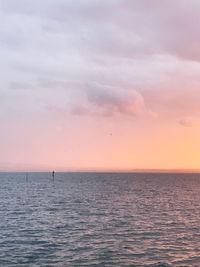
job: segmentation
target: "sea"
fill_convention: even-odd
[[[200,174],[144,173],[55,173],[54,180],[51,173],[24,173],[0,173],[0,266],[112,266],[200,266]]]

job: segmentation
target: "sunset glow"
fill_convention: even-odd
[[[200,15],[200,0],[147,0],[74,0],[46,0],[22,1],[0,0],[0,56],[1,60],[0,113],[1,128],[0,135],[0,170],[30,170],[39,171],[53,169],[57,171],[78,170],[125,170],[142,169],[200,169]]]

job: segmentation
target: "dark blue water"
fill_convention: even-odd
[[[57,173],[53,183],[51,174],[45,173],[30,173],[27,181],[24,173],[0,173],[0,266],[169,266],[200,266],[200,174],[118,174],[78,173]]]

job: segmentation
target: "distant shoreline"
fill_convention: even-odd
[[[193,174],[200,174],[200,169],[140,169],[124,170],[118,169],[120,170],[106,169],[102,170],[96,169],[87,169],[81,170],[59,170],[55,172],[58,173],[134,173],[147,173],[152,174],[156,173],[160,174],[164,173],[173,174],[179,173],[186,174],[190,173]],[[0,170],[0,173],[50,173],[53,171],[49,170]]]

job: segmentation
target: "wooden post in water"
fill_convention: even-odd
[[[26,173],[26,182],[28,182],[28,173]]]
[[[53,171],[52,174],[53,181],[54,181],[55,175],[55,171]]]

